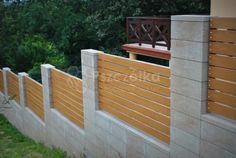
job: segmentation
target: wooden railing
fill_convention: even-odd
[[[57,110],[70,120],[81,127],[82,128],[84,128],[84,120],[83,103],[82,84],[82,80],[80,79],[65,73],[56,69],[52,69],[51,71],[52,95],[52,102],[55,109]]]
[[[0,91],[3,92],[4,90],[3,77],[3,72],[4,71],[0,70]]]
[[[105,111],[113,115],[135,127],[167,143],[171,142],[170,141],[170,69],[167,67],[131,60],[115,56],[103,54],[100,54],[98,63],[99,67],[99,96],[100,108]]]
[[[223,116],[229,118],[236,120],[236,18],[211,18],[210,25],[210,33],[209,56],[209,82],[208,99],[209,97],[208,104],[208,110],[209,112],[218,114]]]
[[[170,18],[156,17],[128,17],[127,20],[126,24],[127,34],[127,39],[128,43],[139,43],[139,45],[142,45],[143,43],[147,44],[151,44],[154,49],[156,45],[165,46],[170,50],[170,30],[171,32],[170,25]]]
[[[41,120],[44,120],[44,112],[43,95],[43,89],[41,84],[36,81],[35,81],[29,77],[25,77],[25,88],[26,102],[26,106],[30,108]]]
[[[18,76],[14,73],[10,71],[9,70],[8,77],[8,88],[9,96],[13,98],[17,103],[20,103],[19,90],[19,83]]]

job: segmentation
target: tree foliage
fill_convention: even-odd
[[[111,53],[120,54],[121,45],[125,43],[125,20],[127,16],[152,16],[178,14],[209,14],[209,10],[210,0],[122,0],[36,0],[29,0],[23,4],[19,2],[6,7],[0,1],[0,67],[7,66],[12,68],[16,71],[25,71],[33,74],[37,74],[38,68],[41,63],[51,63],[62,68],[66,68],[70,65],[76,66],[80,66],[80,50],[88,48],[107,50]]]

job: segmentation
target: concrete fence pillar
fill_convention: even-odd
[[[208,40],[209,16],[204,16],[184,15],[178,16],[171,16],[171,89],[171,133],[170,154],[171,158],[195,158],[200,157],[201,123],[201,114],[206,112],[207,97],[208,65]]]
[[[24,107],[26,106],[26,101],[25,86],[25,77],[29,75],[28,74],[23,72],[22,73],[18,73],[19,83],[19,93],[20,101],[20,105]]]
[[[51,69],[56,67],[49,64],[45,64],[41,65],[41,74],[42,78],[43,92],[44,103],[45,117],[45,122],[47,123],[48,118],[46,118],[50,115],[49,112],[50,114],[50,109],[52,105],[51,94]]]
[[[95,112],[99,109],[98,100],[98,54],[103,52],[101,52],[96,50],[88,49],[86,50],[81,50],[82,69],[83,89],[83,95],[84,115],[85,130],[86,142],[86,155],[93,155],[95,152],[92,151],[96,143],[95,130],[96,132],[95,123],[95,116],[96,116]]]
[[[8,95],[8,72],[12,71],[10,70],[12,69],[5,67],[7,68],[3,68],[3,81],[4,93],[7,98]]]

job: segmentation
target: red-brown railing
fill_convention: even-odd
[[[156,45],[162,46],[166,46],[170,51],[170,18],[156,17],[127,17],[126,27],[127,35],[127,41],[130,43],[139,43],[140,47],[143,43],[147,44],[151,44],[154,49]]]

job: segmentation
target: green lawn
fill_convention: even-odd
[[[68,158],[64,152],[58,149],[50,149],[39,143],[37,143],[23,135],[7,121],[5,117],[1,114],[0,115],[0,158]]]

